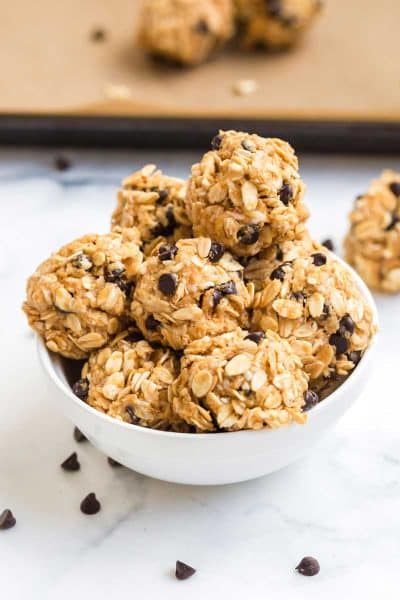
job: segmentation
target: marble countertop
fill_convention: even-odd
[[[400,297],[377,297],[381,326],[377,364],[367,392],[307,459],[271,476],[243,484],[208,488],[179,486],[151,480],[124,469],[111,469],[105,457],[87,443],[78,445],[72,438],[73,426],[60,415],[45,393],[31,334],[20,309],[26,277],[51,250],[88,231],[106,231],[117,184],[122,177],[146,162],[156,162],[170,174],[186,176],[196,154],[69,151],[74,167],[62,173],[53,170],[54,150],[0,150],[0,282],[1,390],[0,445],[0,509],[11,507],[18,521],[14,529],[0,532],[0,594],[5,600],[143,598],[270,598],[274,600],[332,600],[341,597],[369,600],[398,598],[400,558],[400,440],[399,365]],[[399,158],[306,157],[301,162],[313,216],[310,227],[317,238],[331,237],[339,244],[346,226],[346,215],[354,198],[383,167],[400,168]],[[322,570],[316,578],[303,578],[293,568],[305,554],[318,557]],[[80,499],[93,490],[102,502],[102,512],[87,518],[79,512]],[[199,569],[192,579],[180,583],[172,575],[176,558]],[[83,466],[79,473],[64,473],[58,465],[75,449]]]

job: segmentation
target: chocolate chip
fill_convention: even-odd
[[[84,378],[86,379],[80,379],[73,384],[72,389],[73,393],[82,400],[86,400],[88,395],[89,387],[89,383],[88,379]]]
[[[223,136],[219,135],[214,136],[214,137],[211,142],[211,146],[212,150],[219,150],[221,146],[223,140]]]
[[[329,344],[335,347],[336,349],[336,355],[337,357],[341,355],[346,353],[349,345],[347,339],[344,337],[338,332],[333,334],[329,337]]]
[[[133,409],[131,406],[127,406],[125,410],[126,412],[129,416],[131,423],[131,424],[135,425],[139,423],[139,419],[138,418],[135,414]]]
[[[222,299],[223,295],[219,289],[217,288],[216,287],[213,291],[212,298],[213,306],[214,310],[218,305]]]
[[[340,328],[339,329],[340,334],[344,335],[346,332],[352,335],[355,327],[354,322],[350,316],[351,315],[346,315],[341,318],[341,319],[339,323]]]
[[[216,242],[212,242],[210,250],[208,256],[209,260],[213,263],[215,263],[219,261],[223,255],[225,251],[225,249],[224,245]]]
[[[322,242],[322,246],[323,246],[328,249],[328,250],[333,252],[334,250],[334,244],[332,240],[330,239],[326,239]]]
[[[249,340],[254,342],[257,344],[259,344],[264,338],[265,340],[265,333],[261,331],[259,332],[252,332],[248,334],[245,338],[247,340]]]
[[[317,393],[311,390],[307,390],[304,395],[305,404],[303,408],[304,411],[308,411],[319,403],[319,398]]]
[[[73,266],[78,269],[82,269],[86,271],[88,271],[93,267],[93,263],[88,255],[82,253],[75,257],[72,263]]]
[[[177,562],[176,560],[176,566],[175,575],[178,580],[185,580],[189,578],[195,574],[196,570],[192,567],[178,560]]]
[[[162,190],[157,190],[159,198],[158,197],[158,202],[162,202],[168,198],[169,194],[169,190],[167,189],[160,189]]]
[[[134,331],[130,331],[128,335],[124,338],[125,341],[129,343],[135,343],[144,339],[143,336],[142,332],[138,330],[132,330]]]
[[[120,463],[116,461],[110,457],[108,457],[107,460],[110,466],[114,468],[118,468],[122,467],[121,463]]]
[[[293,298],[297,301],[300,302],[304,305],[306,301],[306,297],[304,293],[300,291],[299,291],[292,293]]]
[[[81,512],[87,515],[92,515],[96,514],[100,511],[101,507],[100,503],[97,499],[95,493],[90,493],[81,501],[80,508]]]
[[[361,351],[352,351],[347,355],[349,360],[354,363],[355,367],[360,362],[362,355]]]
[[[327,261],[327,257],[322,253],[316,253],[312,255],[313,263],[315,266],[319,267],[325,265]]]
[[[243,140],[241,143],[242,148],[247,151],[253,153],[257,150],[256,149],[253,143],[249,140]]]
[[[165,262],[163,261],[171,260],[175,257],[178,251],[177,245],[173,244],[166,244],[161,246],[160,246],[158,250],[158,254],[160,261]]]
[[[163,236],[167,237],[173,234],[174,230],[177,225],[174,214],[173,207],[169,205],[165,213],[166,224],[160,223],[153,228],[152,233],[153,237]]]
[[[107,271],[105,275],[105,281],[110,283],[114,283],[118,281],[125,272],[125,268],[122,266],[120,267],[116,267],[112,269],[108,268],[107,267]]]
[[[315,558],[311,557],[304,557],[297,566],[296,569],[299,573],[305,576],[314,576],[318,574],[320,570],[320,566],[318,562]]]
[[[323,309],[323,318],[327,319],[330,315],[330,306],[325,303],[324,302]]]
[[[278,280],[283,281],[285,277],[285,272],[282,267],[283,266],[279,266],[272,271],[270,275],[270,279],[273,280],[277,279]]]
[[[76,442],[78,443],[82,443],[86,441],[87,441],[87,439],[85,435],[76,427],[74,429],[73,436]]]
[[[93,29],[90,35],[90,39],[94,42],[101,42],[105,41],[106,37],[106,33],[104,29],[100,28]]]
[[[121,278],[115,280],[115,282],[114,282],[127,297],[131,297],[134,285],[133,281],[129,281],[125,278],[121,277]]]
[[[400,182],[392,182],[389,186],[389,187],[391,191],[396,197],[400,197]]]
[[[245,245],[252,245],[258,241],[260,235],[260,231],[258,225],[249,224],[251,225],[246,225],[240,228],[237,234],[237,238],[239,242]]]
[[[209,29],[208,23],[203,19],[201,19],[196,23],[195,27],[195,31],[201,34],[208,34],[210,30]]]
[[[176,291],[178,283],[178,279],[177,275],[169,273],[164,273],[159,277],[158,284],[158,288],[160,292],[167,296],[173,296]]]
[[[279,18],[282,14],[282,7],[281,0],[266,0],[266,7],[268,12],[271,16]]]
[[[294,193],[291,185],[286,183],[282,187],[279,192],[279,196],[281,201],[284,205],[288,206],[289,203],[293,198]]]
[[[284,256],[283,252],[279,247],[276,252],[276,260],[281,261],[282,261]]]
[[[386,226],[385,231],[390,231],[394,229],[396,225],[400,222],[400,218],[397,214],[393,214],[391,220],[391,221],[387,227]]]
[[[71,162],[66,156],[60,155],[54,158],[54,165],[55,169],[62,172],[67,170],[71,168]]]
[[[219,291],[224,295],[233,295],[237,294],[237,289],[236,285],[234,281],[229,281],[229,282],[222,284],[218,286]]]
[[[157,320],[151,315],[150,315],[146,318],[145,323],[145,327],[150,331],[155,331],[159,328],[160,324],[161,323]]]
[[[10,509],[5,509],[0,515],[0,530],[5,530],[13,528],[16,524],[16,520],[13,514]]]
[[[61,467],[63,470],[71,472],[80,470],[80,464],[77,457],[77,452],[73,452],[62,464],[61,462]]]

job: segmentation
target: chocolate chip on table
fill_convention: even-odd
[[[88,379],[84,378],[86,379],[80,379],[73,384],[72,389],[73,393],[82,400],[86,400],[88,395],[89,387],[89,383]]]
[[[348,359],[352,362],[353,362],[355,366],[360,362],[362,355],[361,351],[351,351],[348,355]]]
[[[212,242],[208,257],[211,262],[214,263],[218,262],[222,257],[225,251],[225,249],[224,245],[216,242]]]
[[[201,34],[207,34],[210,32],[208,24],[204,19],[201,19],[196,23],[195,27],[195,31]]]
[[[160,292],[167,296],[173,296],[176,291],[178,283],[178,278],[176,274],[164,273],[159,277],[158,284],[158,288]]]
[[[327,257],[322,253],[315,253],[312,255],[313,263],[314,265],[318,267],[325,265],[327,261]]]
[[[87,441],[87,439],[85,435],[76,427],[74,429],[73,436],[75,440],[77,443],[81,443]]]
[[[221,146],[223,140],[223,136],[219,135],[214,136],[214,137],[211,142],[211,146],[212,150],[219,150]]]
[[[5,509],[0,515],[0,530],[5,530],[13,528],[16,524],[16,520],[13,514],[10,509]]]
[[[241,143],[242,148],[247,151],[253,153],[257,150],[256,149],[254,145],[251,141],[247,140],[243,140]]]
[[[320,566],[318,560],[312,557],[304,557],[297,566],[296,569],[299,573],[305,576],[314,576],[318,574],[320,570]]]
[[[60,155],[55,157],[54,162],[54,168],[57,170],[62,172],[67,170],[71,168],[71,162],[67,157],[63,155]]]
[[[159,328],[160,324],[160,322],[159,321],[155,319],[153,315],[150,315],[146,318],[145,323],[145,327],[150,331],[155,331]]]
[[[292,199],[294,194],[293,189],[291,185],[286,183],[281,188],[279,192],[279,196],[282,203],[287,206]]]
[[[106,37],[106,32],[104,29],[100,28],[96,28],[91,31],[90,38],[93,42],[101,42],[105,41]]]
[[[285,277],[285,272],[282,267],[283,266],[279,266],[272,271],[270,275],[270,279],[273,280],[277,279],[278,280],[283,281]]]
[[[78,460],[77,454],[78,453],[74,452],[62,463],[61,462],[61,467],[63,470],[71,472],[80,470],[80,464]]]
[[[329,239],[325,239],[322,243],[322,247],[323,246],[328,249],[328,250],[333,252],[334,250],[334,244],[332,240],[328,238]]]
[[[317,393],[311,390],[307,390],[304,395],[305,404],[303,408],[304,411],[308,411],[319,403],[319,398]]]
[[[400,182],[392,182],[389,186],[389,187],[391,191],[396,197],[400,197]]]
[[[87,515],[92,515],[96,514],[100,511],[101,507],[100,503],[96,497],[95,493],[90,493],[81,501],[80,508],[81,512]]]
[[[260,234],[259,226],[252,224],[249,225],[246,225],[240,228],[237,234],[237,238],[239,242],[245,245],[252,245],[258,241]]]
[[[123,466],[122,464],[116,461],[110,457],[108,457],[107,460],[110,466],[114,468],[119,468]]]
[[[347,339],[337,332],[337,333],[332,334],[329,338],[329,344],[335,347],[336,349],[336,356],[339,356],[346,353],[348,349],[349,344]]]
[[[353,319],[348,314],[344,316],[340,319],[339,326],[339,332],[342,334],[346,333],[346,332],[352,335],[355,327]]]
[[[185,580],[189,578],[195,574],[196,570],[192,567],[178,560],[177,562],[176,560],[176,566],[175,575],[178,580]]]
[[[169,260],[172,260],[176,255],[178,251],[177,245],[173,244],[164,244],[159,247],[158,252],[159,260],[162,262]]]
[[[248,334],[245,338],[247,340],[249,340],[254,342],[257,344],[259,344],[264,338],[265,340],[265,333],[261,331],[257,332],[252,332]]]
[[[130,418],[131,424],[135,425],[139,423],[139,419],[138,418],[135,414],[133,409],[131,406],[127,406],[125,410],[129,417]]]

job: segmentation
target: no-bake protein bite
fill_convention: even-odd
[[[276,50],[287,48],[294,45],[310,27],[321,10],[322,6],[322,0],[235,0],[239,35],[244,45],[249,48],[262,48]]]
[[[43,337],[49,350],[73,359],[82,359],[87,357],[90,352],[103,346],[123,327],[129,306],[137,272],[144,258],[139,247],[140,238],[138,230],[131,228],[119,233],[115,232],[103,235],[88,234],[64,246],[39,266],[27,283],[27,298],[23,305],[23,309],[32,328]]]
[[[357,271],[367,284],[367,285],[376,290],[391,293],[400,292],[400,174],[387,170],[381,174],[380,178],[374,181],[366,193],[356,198],[353,209],[349,215],[350,229],[344,243],[346,259]]]
[[[172,350],[165,348],[154,348],[146,341],[138,338],[137,331],[120,333],[110,344],[98,351],[91,354],[82,371],[82,381],[87,381],[87,394],[84,399],[89,405],[106,414],[128,423],[156,429],[178,431],[188,431],[188,426],[173,411],[167,390],[179,372],[179,358]]]
[[[246,327],[248,323],[248,315],[246,309],[252,300],[252,286],[243,282],[243,268],[222,245],[207,238],[200,238],[181,240],[174,244],[162,244],[155,249],[153,255],[146,260],[140,269],[130,313],[148,341],[158,342],[176,349],[182,349],[193,340],[208,335],[217,335],[234,329],[238,326]]]
[[[305,371],[313,381],[321,377],[330,378],[333,374],[346,376],[357,365],[363,353],[368,346],[375,331],[372,311],[362,296],[349,272],[329,251],[314,242],[312,252],[294,259],[283,261],[280,257],[268,265],[254,281],[255,291],[252,307],[251,328],[255,330],[271,330],[288,340],[297,356],[301,358]]]
[[[185,211],[184,200],[186,193],[186,182],[181,179],[166,176],[154,165],[149,164],[123,180],[122,187],[118,190],[117,205],[112,215],[111,225],[113,229],[135,227],[139,230],[145,254],[151,252],[152,248],[162,240],[175,241],[184,237],[192,237],[191,224]]]
[[[271,331],[251,333],[238,329],[232,332],[213,337],[208,336],[193,342],[185,349],[180,376],[173,384],[171,391],[173,406],[177,414],[200,432],[210,432],[222,430],[233,431],[244,429],[260,429],[267,426],[273,428],[285,425],[293,421],[304,423],[306,418],[302,408],[305,404],[305,396],[308,385],[308,379],[302,368],[301,362],[287,342]]]
[[[144,0],[138,40],[140,45],[149,53],[175,63],[190,66],[202,63],[223,46],[232,36],[234,32],[234,19],[233,0],[170,0]]]
[[[212,140],[212,150],[204,155],[201,161],[192,167],[192,174],[189,180],[186,201],[187,213],[192,222],[195,235],[208,236],[218,242],[222,243],[237,256],[252,256],[274,243],[301,237],[305,230],[305,223],[309,215],[308,211],[303,203],[304,187],[299,175],[297,157],[289,144],[279,139],[266,138],[235,131],[222,131]]]

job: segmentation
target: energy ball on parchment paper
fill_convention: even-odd
[[[231,38],[234,32],[234,19],[233,0],[159,0],[144,0],[139,35],[139,44],[149,53],[175,63],[189,66],[198,64],[205,61]]]
[[[172,403],[176,413],[199,432],[224,430],[233,431],[244,429],[260,429],[266,426],[276,428],[292,422],[305,423],[306,416],[302,409],[305,404],[304,396],[308,386],[308,378],[302,369],[301,362],[287,342],[271,331],[254,333],[236,329],[237,330],[214,337],[207,337],[193,342],[185,349],[180,375],[171,388]]]
[[[262,48],[276,50],[287,48],[295,44],[311,25],[321,9],[323,4],[321,0],[235,0],[237,16],[239,35],[244,45],[249,48]]]
[[[344,243],[346,259],[358,272],[367,284],[373,289],[389,293],[400,292],[400,174],[388,170],[383,172],[379,179],[374,181],[367,192],[357,198],[349,218],[351,226]]]
[[[252,285],[246,286],[243,281],[243,268],[221,245],[206,238],[179,240],[176,244],[163,244],[154,250],[153,255],[144,262],[140,270],[130,313],[147,340],[154,342],[158,342],[176,349],[184,349],[192,340],[208,335],[215,335],[232,330],[239,326],[247,327],[248,319],[246,309],[252,300]]]
[[[88,404],[100,411],[125,422],[155,429],[178,431],[188,431],[190,427],[174,413],[168,394],[168,388],[179,373],[179,359],[172,350],[161,348],[153,348],[147,341],[138,339],[137,331],[125,331],[116,337],[110,344],[98,351],[92,352],[82,371],[82,381],[86,383],[88,393],[85,399]]]
[[[23,305],[23,309],[32,328],[43,337],[49,350],[73,359],[82,359],[87,357],[90,352],[103,346],[124,327],[137,272],[144,258],[139,248],[140,236],[137,229],[132,228],[119,233],[114,232],[103,235],[88,234],[64,246],[39,266],[27,283],[27,298]]]
[[[323,247],[314,242],[312,252],[287,261],[276,260],[266,268],[265,264],[252,281],[255,288],[251,326],[255,330],[272,330],[289,341],[297,356],[301,358],[304,368],[311,380],[348,375],[358,362],[369,344],[376,328],[371,310],[359,291],[348,270]]]
[[[305,223],[309,215],[308,211],[303,203],[304,187],[299,175],[297,158],[291,146],[280,139],[266,138],[234,131],[221,132],[212,140],[212,150],[205,154],[200,162],[192,167],[192,174],[189,180],[186,201],[186,209],[193,226],[195,235],[209,236],[216,241],[222,243],[237,256],[252,256],[274,243],[301,237],[305,230]]]
[[[113,213],[111,224],[112,228],[138,227],[143,245],[144,254],[150,253],[153,247],[163,240],[176,241],[184,237],[192,237],[191,225],[184,209],[184,198],[186,194],[186,182],[180,179],[166,176],[154,165],[149,164],[123,180],[122,187],[118,190],[117,205]]]

